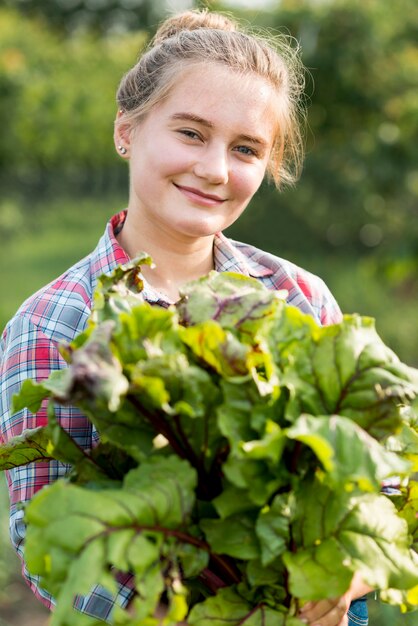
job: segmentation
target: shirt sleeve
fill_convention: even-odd
[[[324,282],[320,278],[320,282],[322,285],[321,292],[322,296],[322,300],[320,308],[320,318],[322,326],[326,326],[339,323],[343,320],[343,315],[339,306],[336,300]]]
[[[35,415],[25,409],[13,414],[11,408],[13,395],[18,392],[24,380],[29,378],[40,382],[48,377],[52,371],[62,369],[66,365],[57,348],[56,344],[25,316],[16,316],[4,331],[0,346],[0,443],[6,442],[12,437],[19,435],[26,429],[36,428],[47,424],[46,401]],[[22,562],[22,573],[37,598],[51,610],[55,605],[54,598],[41,587],[39,577],[30,575],[24,562],[23,549],[25,534],[25,526],[22,511],[18,504],[29,501],[34,494],[42,488],[68,473],[70,466],[57,461],[31,463],[6,472],[10,498],[10,531],[11,541]],[[100,586],[94,587],[89,595],[75,598],[74,607],[95,618],[108,619],[115,604],[125,607],[132,595],[133,577],[129,573],[117,579],[118,591],[115,597]],[[97,442],[97,434],[89,420],[76,407],[56,405],[57,419],[79,445],[85,449],[91,449]]]
[[[310,313],[320,325],[325,326],[340,323],[343,318],[341,310],[335,298],[326,284],[321,278],[300,268],[296,268],[296,272],[288,288],[291,300],[290,303],[298,307],[304,312]]]

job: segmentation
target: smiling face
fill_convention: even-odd
[[[130,161],[130,196],[128,209],[138,223],[143,224],[148,232],[154,230],[189,240],[213,235],[229,226],[240,216],[263,180],[275,137],[277,124],[274,108],[276,97],[268,83],[257,75],[243,77],[226,67],[213,64],[201,64],[186,68],[166,98],[152,108],[145,118],[132,130],[123,129],[123,124],[116,132],[116,142],[127,147]]]

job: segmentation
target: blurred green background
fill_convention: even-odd
[[[291,260],[324,277],[344,311],[375,316],[378,332],[403,361],[418,367],[417,341],[418,289],[418,6],[415,0],[308,0],[205,2],[161,0],[1,0],[0,5],[0,261],[0,327],[4,326],[23,299],[93,249],[110,215],[127,205],[127,167],[115,154],[112,139],[116,87],[123,73],[134,63],[161,18],[176,9],[197,6],[228,10],[252,24],[288,33],[301,43],[304,63],[308,67],[306,98],[308,109],[307,154],[303,175],[297,186],[280,194],[267,183],[229,234]],[[21,582],[18,562],[7,542],[7,492],[0,482],[0,626],[44,626],[46,613]],[[400,615],[399,610],[371,601],[371,626],[417,625],[418,614]]]

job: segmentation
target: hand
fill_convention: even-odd
[[[351,601],[351,593],[347,592],[342,596],[331,599],[327,599],[315,602],[309,602],[299,611],[298,618],[302,621],[313,626],[348,626],[348,619],[347,614]]]
[[[307,624],[314,626],[348,626],[348,618],[347,614],[350,604],[353,599],[358,598],[372,591],[372,588],[365,584],[358,573],[355,573],[352,580],[350,587],[346,593],[339,597],[335,598],[306,603],[301,609],[297,617]]]

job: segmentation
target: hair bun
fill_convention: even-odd
[[[190,10],[174,15],[163,22],[158,29],[153,39],[153,45],[159,44],[163,41],[173,36],[182,31],[186,30],[190,31],[202,28],[215,29],[227,31],[233,31],[237,30],[237,24],[231,19],[218,13],[213,13],[205,9],[200,10]]]

